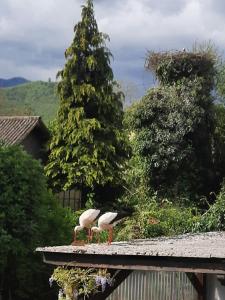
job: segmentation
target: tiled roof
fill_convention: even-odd
[[[41,120],[42,119],[38,116],[0,116],[0,141],[2,141],[7,145],[20,144],[25,138],[35,127],[35,126],[39,126],[43,127],[44,125]]]

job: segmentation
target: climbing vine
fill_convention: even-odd
[[[107,286],[111,286],[113,283],[113,278],[107,269],[95,269],[91,268],[87,269],[77,268],[61,267],[57,267],[54,271],[52,275],[49,280],[50,285],[51,287],[54,280],[60,288],[59,292],[58,299],[62,300],[66,299],[67,300],[71,300],[82,299],[79,297],[86,297],[92,294],[100,292],[104,292]]]
[[[146,61],[146,68],[150,69],[154,74],[159,82],[159,86],[148,90],[146,94],[131,112],[130,122],[134,135],[134,151],[139,155],[147,183],[149,189],[153,189],[161,198],[168,197],[174,200],[177,196],[181,198],[187,198],[196,203],[201,195],[208,196],[211,191],[217,190],[222,176],[217,181],[217,165],[214,163],[219,159],[215,156],[214,145],[214,128],[215,124],[213,96],[212,93],[216,71],[216,55],[212,50],[187,52],[184,48],[184,51],[168,52],[150,52]]]

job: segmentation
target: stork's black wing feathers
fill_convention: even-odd
[[[96,222],[99,217],[100,217],[101,213],[100,209],[98,214],[95,218],[93,222]]]
[[[117,212],[117,213],[116,217],[108,224],[112,224],[121,220],[126,217],[130,216],[132,214],[128,212]]]

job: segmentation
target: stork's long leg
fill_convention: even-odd
[[[110,245],[110,229],[108,229],[108,245]]]
[[[100,244],[100,233],[98,231],[97,234],[98,244]]]
[[[91,230],[92,229],[88,228],[88,245],[90,243],[91,235]]]
[[[109,229],[108,241],[108,245],[110,245],[113,239],[113,227]]]
[[[111,239],[110,243],[114,242],[113,241],[113,228],[112,226],[111,233]]]
[[[92,242],[94,233],[90,228],[90,242]]]
[[[74,237],[73,238],[75,243],[76,241],[76,231],[74,231]]]

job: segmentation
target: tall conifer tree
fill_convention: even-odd
[[[49,162],[46,168],[46,173],[54,187],[59,190],[60,188],[69,189],[76,187],[83,189],[88,187],[93,189],[110,185],[118,185],[122,166],[127,155],[127,146],[124,133],[122,126],[123,114],[123,94],[116,89],[116,84],[113,78],[113,74],[110,64],[111,53],[106,46],[107,35],[99,32],[96,20],[94,16],[93,4],[92,0],[87,0],[87,4],[82,9],[82,20],[78,22],[74,29],[75,35],[71,46],[66,50],[65,55],[66,61],[64,69],[58,73],[60,80],[58,84],[58,92],[60,99],[60,107],[53,128],[53,133],[50,148]]]

